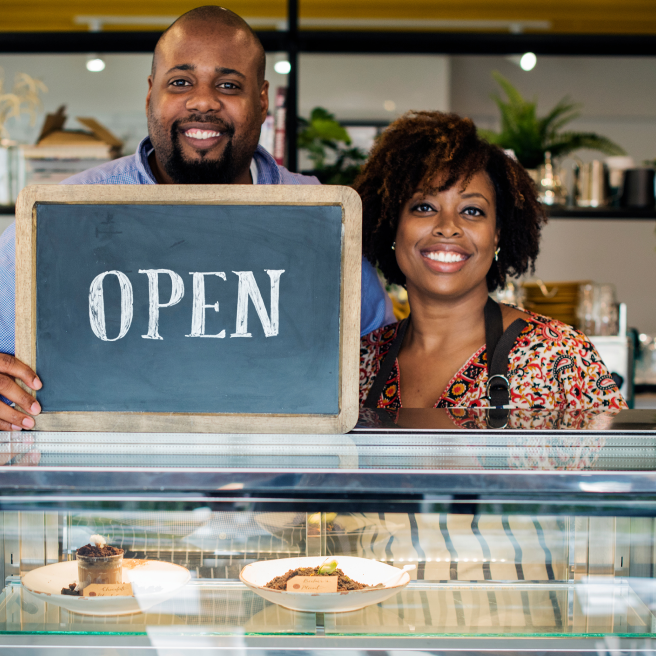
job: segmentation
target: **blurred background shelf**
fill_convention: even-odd
[[[594,219],[603,219],[656,220],[656,208],[644,209],[620,208],[592,208],[570,207],[548,207],[547,211],[550,218]]]

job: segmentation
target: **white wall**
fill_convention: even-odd
[[[442,56],[388,55],[315,55],[305,54],[300,56],[299,107],[301,115],[307,116],[313,107],[322,106],[335,113],[337,117],[344,120],[373,121],[390,121],[406,111],[413,109],[449,110],[450,74],[449,58]]]

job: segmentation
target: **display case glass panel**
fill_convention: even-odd
[[[471,415],[456,425],[453,416],[368,417],[355,432],[345,436],[181,435],[103,435],[42,433],[12,436],[5,441],[0,513],[3,589],[0,598],[0,646],[37,636],[107,645],[169,635],[174,640],[229,639],[266,642],[266,646],[301,644],[345,649],[361,638],[398,648],[428,640],[493,640],[508,647],[521,638],[543,646],[545,640],[651,640],[655,638],[656,484],[652,415],[628,411],[612,418],[598,416],[591,427],[556,427],[561,419],[539,417],[546,429],[486,428],[485,419]],[[411,566],[409,584],[384,601],[344,613],[296,611],[262,598],[239,578],[248,563],[314,556],[326,560],[354,557],[398,567]],[[93,600],[59,596],[51,586],[77,583],[75,552],[95,535],[103,535],[109,544],[124,550],[124,571],[135,572],[133,595],[108,610]],[[452,429],[432,429],[431,422],[452,421]]]

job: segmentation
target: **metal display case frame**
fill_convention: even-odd
[[[7,435],[0,477],[2,532],[0,560],[4,589],[0,598],[0,652],[56,654],[93,646],[101,654],[129,653],[166,654],[211,650],[240,653],[341,652],[535,652],[648,652],[656,642],[656,584],[656,412],[625,410],[614,416],[539,412],[510,416],[506,429],[488,429],[484,413],[462,415],[439,411],[403,411],[398,415],[368,414],[349,435],[257,435],[24,433]],[[21,573],[70,558],[84,531],[98,530],[99,516],[134,557],[177,560],[193,571],[184,609],[144,615],[114,626],[90,623],[65,610],[38,607],[21,593]],[[263,556],[351,554],[385,559],[393,565],[407,559],[417,563],[417,574],[399,597],[360,614],[297,613],[264,603],[237,580],[240,567]],[[375,536],[358,528],[337,537],[330,529],[334,517],[378,522]],[[263,517],[294,518],[292,539],[267,527]],[[505,580],[496,558],[501,538],[514,549],[504,571],[513,575]],[[220,520],[234,528],[234,538],[199,526]],[[178,525],[186,522],[196,542],[180,542]],[[502,623],[511,610],[525,618],[511,630]],[[273,536],[263,548],[252,517]],[[242,518],[249,518],[252,537],[239,542]],[[383,528],[396,537],[395,548],[384,552]],[[485,558],[475,564],[463,555],[482,547]],[[484,624],[483,615],[498,612],[502,622]],[[430,558],[438,542],[449,558]],[[536,557],[546,575],[534,580]],[[231,608],[232,625],[217,616]],[[137,523],[142,536],[138,548],[133,537]]]

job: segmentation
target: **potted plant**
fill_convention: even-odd
[[[335,119],[334,115],[321,107],[317,107],[312,110],[309,119],[299,118],[300,128],[298,136],[298,148],[308,151],[308,156],[314,167],[312,174],[316,175],[323,184],[351,185],[357,176],[363,163],[366,161],[367,155],[362,149],[353,146],[350,138],[345,128]]]
[[[518,90],[504,77],[495,70],[492,75],[506,95],[505,100],[496,94],[492,96],[501,113],[501,129],[499,133],[487,130],[479,130],[481,136],[505,149],[512,149],[520,163],[528,169],[535,169],[545,163],[545,152],[550,152],[553,159],[565,156],[577,150],[585,148],[599,151],[608,155],[622,155],[626,152],[611,140],[592,132],[583,132],[563,131],[562,128],[580,115],[581,104],[571,102],[568,96],[564,98],[544,116],[537,116],[537,100],[525,100]]]

